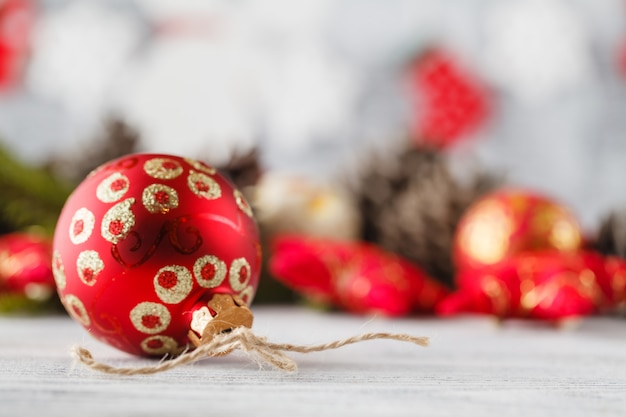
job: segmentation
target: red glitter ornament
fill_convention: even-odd
[[[51,260],[51,242],[47,239],[38,235],[27,233],[18,232],[9,234],[0,237],[0,293],[5,294],[19,295],[28,300],[39,302],[47,301],[54,294],[55,285],[50,264]]]
[[[333,305],[353,313],[364,314],[378,313],[388,316],[400,316],[416,312],[431,312],[436,304],[444,297],[447,292],[444,287],[431,279],[417,267],[395,255],[385,252],[373,245],[359,242],[351,242],[300,236],[283,236],[276,239],[269,269],[276,278],[312,300]]]
[[[457,278],[459,290],[440,303],[437,307],[438,314],[446,316],[466,312],[488,314],[503,318],[511,317],[556,320],[571,317],[583,316],[606,310],[623,300],[625,279],[617,270],[624,267],[616,263],[611,265],[613,275],[608,275],[604,260],[599,254],[591,252],[582,252],[566,253],[553,250],[520,253],[498,264],[474,269],[468,269],[460,273]]]
[[[608,304],[601,310],[617,310],[622,312],[626,311],[626,260],[622,258],[614,256],[605,257],[605,268],[607,280],[601,283],[604,293],[607,294]]]
[[[221,312],[210,305],[217,295],[228,295],[230,308],[245,309],[252,300],[258,284],[261,256],[258,233],[251,209],[241,193],[211,167],[201,162],[169,155],[137,154],[114,160],[93,171],[76,189],[68,199],[59,218],[53,244],[53,269],[60,298],[67,311],[96,338],[129,353],[149,356],[180,353],[191,341],[197,345],[205,327]]]

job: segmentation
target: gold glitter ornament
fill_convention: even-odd
[[[482,198],[469,208],[459,222],[454,241],[454,258],[458,268],[474,268],[496,264],[516,254],[531,250],[554,249],[565,252],[571,252],[580,249],[582,244],[582,234],[577,220],[565,207],[546,197],[533,192],[509,189],[497,191]]]

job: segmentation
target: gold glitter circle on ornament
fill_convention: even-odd
[[[249,282],[251,277],[251,273],[250,266],[248,262],[245,258],[238,258],[232,261],[229,273],[229,282],[232,289],[237,292],[243,291],[247,286]]]
[[[253,298],[254,292],[254,288],[251,286],[247,286],[245,289],[238,294],[239,296],[245,304],[249,306],[251,303]]]
[[[190,171],[187,181],[189,189],[196,195],[209,200],[213,200],[221,197],[221,189],[218,183],[212,178],[205,174],[193,171]]]
[[[52,270],[54,279],[58,289],[63,290],[66,286],[66,277],[64,267],[60,253],[56,249],[53,254],[52,261]]]
[[[127,234],[135,224],[135,216],[131,210],[131,205],[135,203],[135,198],[129,198],[110,208],[104,215],[101,226],[101,231],[103,238],[112,243],[116,244],[120,241],[126,238]]]
[[[150,302],[141,302],[132,309],[129,316],[134,327],[140,332],[148,334],[156,334],[166,330],[171,321],[171,316],[167,308],[161,304]]]
[[[179,353],[180,349],[177,342],[173,338],[166,336],[158,335],[154,335],[156,336],[151,336],[143,340],[140,345],[143,351],[148,354],[156,355],[171,354],[175,354]]]
[[[87,250],[79,253],[77,260],[77,269],[78,275],[81,281],[88,286],[92,286],[96,283],[98,275],[104,268],[104,263],[97,252],[93,250]]]
[[[154,277],[154,285],[157,296],[166,303],[171,304],[176,304],[181,302],[188,296],[191,291],[193,284],[191,273],[188,269],[183,266],[177,265],[172,265],[161,268]]]
[[[248,216],[252,218],[253,217],[253,213],[251,208],[247,201],[243,195],[239,190],[234,190],[234,195],[235,201],[238,207]]]
[[[90,325],[91,321],[82,301],[76,296],[71,294],[67,294],[63,299],[63,303],[71,316],[73,317],[84,326],[86,327]]]
[[[118,172],[115,172],[102,181],[98,186],[96,190],[96,195],[99,200],[105,203],[109,203],[116,202],[124,196],[128,190],[130,185],[129,179],[124,175]]]
[[[80,244],[85,242],[91,236],[95,223],[95,217],[91,211],[84,207],[77,210],[70,221],[69,234],[70,240],[75,244]]]
[[[226,263],[217,257],[212,255],[206,255],[197,259],[194,265],[193,272],[194,270],[194,275],[199,285],[204,288],[215,288],[222,284],[226,276],[227,270]]]
[[[161,184],[152,184],[145,188],[142,194],[142,201],[145,208],[152,214],[167,214],[169,211],[178,207],[179,201],[178,195],[175,189]]]
[[[149,160],[144,163],[144,171],[150,176],[157,179],[173,179],[179,176],[183,173],[183,169],[181,165],[177,161],[167,158],[154,158]]]
[[[205,173],[212,175],[216,173],[216,170],[213,168],[200,161],[195,160],[187,158],[183,159],[194,168]]]

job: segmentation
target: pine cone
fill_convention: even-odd
[[[452,246],[455,229],[461,216],[469,205],[478,197],[494,187],[496,181],[486,176],[478,176],[469,186],[464,186],[452,176],[441,153],[429,148],[420,147],[408,149],[396,159],[369,164],[369,169],[361,178],[358,198],[363,220],[363,239],[372,242],[413,262],[419,266],[435,279],[449,286],[453,286],[454,268],[452,257]]]
[[[229,161],[225,165],[216,167],[220,172],[233,182],[236,187],[242,191],[257,184],[261,176],[262,170],[260,159],[260,152],[255,148],[246,153],[235,153]]]
[[[626,259],[626,209],[622,209],[611,213],[605,218],[600,227],[596,238],[592,245],[594,249],[605,255],[615,255]]]
[[[101,137],[94,138],[89,149],[81,149],[80,151],[67,156],[49,161],[48,168],[57,175],[72,183],[78,183],[84,179],[92,170],[106,162],[111,160],[137,151],[137,147],[139,140],[139,133],[121,120],[116,118],[111,118],[106,123],[106,128]]]

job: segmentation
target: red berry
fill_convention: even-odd
[[[418,139],[439,147],[443,147],[453,144],[462,137],[470,133],[480,126],[486,120],[489,110],[488,99],[485,89],[467,71],[462,69],[448,56],[440,51],[431,51],[413,63],[410,68],[410,74],[411,92],[416,115],[413,128],[414,136]]]

